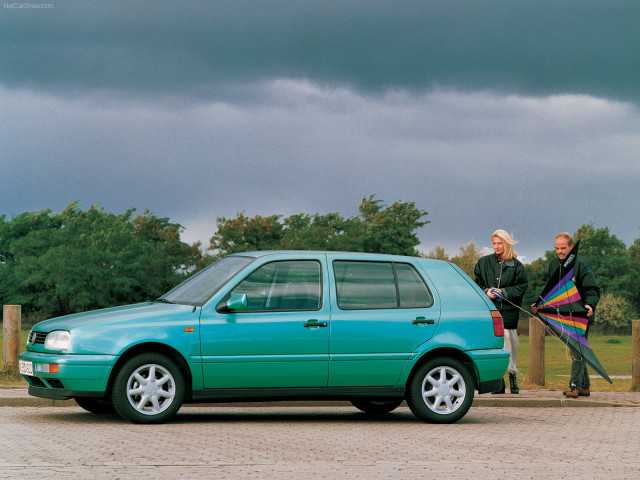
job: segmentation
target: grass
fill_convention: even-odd
[[[22,385],[27,386],[26,382],[19,373],[17,364],[8,364],[2,363],[0,366],[0,385]],[[26,343],[29,330],[21,330],[20,352],[26,350]],[[0,359],[3,359],[3,351],[4,345],[3,332],[0,330]]]
[[[568,387],[571,361],[568,349],[560,341],[553,337],[546,337],[545,346],[545,386],[533,385],[529,380],[529,340],[528,336],[521,335],[517,363],[518,371],[522,373],[524,377],[519,376],[520,388],[524,390],[546,389],[557,390]],[[598,358],[609,376],[632,376],[632,336],[602,335],[590,334],[589,341]],[[622,392],[631,391],[631,378],[621,379],[613,379],[613,385],[599,377],[591,379],[591,386],[594,391],[615,391]],[[27,385],[18,373],[15,365],[1,364],[0,369],[0,385]],[[21,352],[26,349],[28,330],[21,330]],[[0,356],[3,348],[2,334],[0,330]],[[589,374],[595,374],[589,367]]]
[[[26,386],[27,384],[19,373],[18,368],[15,364],[8,364],[2,363],[0,366],[0,385],[6,386],[7,385],[22,385]]]
[[[632,336],[603,335],[589,334],[589,342],[598,359],[609,376],[626,376],[630,378],[612,378],[613,384],[610,384],[588,367],[591,378],[591,389],[595,391],[615,391],[622,392],[631,391],[632,357]],[[533,385],[529,380],[529,338],[525,336],[519,336],[520,346],[518,353],[517,364],[518,371],[524,374],[524,378],[519,377],[520,388],[525,390],[536,389],[544,389],[557,390],[564,389],[568,386],[571,366],[571,359],[568,348],[564,344],[554,337],[546,336],[545,341],[545,386]]]

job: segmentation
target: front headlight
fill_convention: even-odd
[[[45,349],[52,350],[66,350],[68,347],[70,339],[70,332],[66,331],[58,330],[49,333],[46,337],[44,345]]]

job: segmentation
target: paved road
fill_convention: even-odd
[[[371,419],[349,407],[290,407],[184,407],[173,423],[154,426],[133,425],[113,416],[95,416],[75,407],[26,407],[0,408],[0,478],[41,479],[171,479],[175,478],[224,479],[252,478],[271,479],[495,479],[640,479],[640,407],[564,408],[473,407],[461,421],[453,425],[431,425],[420,423],[405,406],[382,419]]]

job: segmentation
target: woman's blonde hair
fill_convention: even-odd
[[[504,230],[500,229],[494,232],[491,237],[492,241],[494,237],[502,238],[504,247],[503,259],[506,260],[517,258],[517,254],[515,253],[514,248],[515,242],[510,234]]]

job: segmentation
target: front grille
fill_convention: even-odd
[[[48,333],[42,332],[31,331],[31,332],[28,339],[28,343],[35,345],[36,344],[44,344],[47,334]]]

